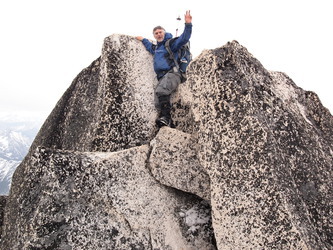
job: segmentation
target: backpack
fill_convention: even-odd
[[[182,46],[178,51],[178,56],[179,54],[178,60],[175,60],[175,58],[173,52],[172,52],[170,47],[170,43],[173,43],[178,37],[174,38],[172,38],[166,41],[165,46],[165,47],[169,54],[169,59],[173,61],[174,62],[176,67],[181,75],[181,81],[182,83],[186,81],[187,77],[186,76],[186,69],[192,59],[192,55],[190,51],[190,44],[189,42]]]

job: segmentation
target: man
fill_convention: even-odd
[[[172,34],[165,31],[165,29],[160,26],[158,26],[153,29],[153,35],[157,42],[157,45],[153,45],[149,40],[140,36],[136,37],[136,39],[141,40],[144,45],[149,52],[154,56],[154,69],[156,73],[158,81],[158,84],[155,90],[156,96],[157,96],[160,110],[160,115],[156,122],[159,127],[166,126],[171,126],[172,122],[171,117],[171,108],[170,97],[172,93],[176,90],[178,86],[181,81],[181,76],[176,67],[174,61],[169,58],[169,54],[165,47],[165,42],[172,38]],[[178,59],[178,50],[184,45],[188,42],[191,36],[192,28],[192,16],[190,15],[190,11],[186,11],[185,18],[185,27],[184,31],[170,46],[176,60]]]

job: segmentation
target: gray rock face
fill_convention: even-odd
[[[60,100],[42,127],[32,147],[33,150],[38,146],[57,149],[81,151],[115,151],[145,144],[153,138],[156,132],[155,121],[157,114],[154,104],[154,94],[153,89],[157,82],[151,66],[152,59],[148,52],[131,37],[120,35],[113,35],[105,39],[101,56],[79,74]]]
[[[1,240],[2,230],[3,223],[4,217],[4,211],[5,209],[7,196],[0,195],[0,238]]]
[[[157,135],[151,142],[152,150],[149,160],[151,172],[154,177],[163,184],[169,186],[198,195],[208,201],[210,200],[210,181],[209,177],[200,164],[197,158],[196,142],[194,140],[193,136],[171,128],[163,127]]]
[[[24,161],[16,170],[10,194],[7,200],[1,244],[2,249],[259,249],[331,249],[333,245],[332,175],[333,157],[333,119],[328,110],[323,107],[315,94],[298,88],[284,73],[267,71],[247,50],[236,42],[231,42],[220,48],[205,51],[189,65],[187,82],[181,85],[173,97],[173,115],[176,128],[163,128],[158,131],[155,126],[156,111],[153,90],[156,82],[152,67],[152,58],[134,38],[122,35],[114,35],[105,39],[102,56],[81,72],[61,99],[43,126]]]
[[[211,235],[205,231],[194,234],[186,233],[190,228],[181,215],[182,210],[187,211],[196,206],[204,207],[203,201],[192,195],[180,193],[159,183],[151,176],[146,165],[149,147],[147,145],[122,151],[109,153],[93,152],[88,153],[38,148],[32,158],[27,164],[26,173],[27,182],[22,185],[29,185],[29,189],[25,189],[17,196],[18,202],[21,206],[14,217],[10,218],[20,230],[12,231],[11,239],[16,238],[20,240],[10,243],[12,249],[32,249],[36,248],[49,249],[159,249],[181,247],[185,249],[193,249],[198,246],[203,249],[210,248]],[[208,226],[210,216],[201,212],[202,217],[209,218],[205,222]]]
[[[234,42],[221,48],[204,53],[191,64],[190,79],[187,84],[192,94],[192,105],[194,117],[198,124],[198,156],[201,164],[210,176],[213,217],[213,225],[217,243],[223,249],[256,248],[317,248],[328,249],[332,247],[332,186],[332,142],[333,122],[332,117],[315,98],[313,93],[306,92],[296,87],[288,77],[281,73],[269,72],[238,43]],[[323,111],[323,113],[313,113],[314,106]]]

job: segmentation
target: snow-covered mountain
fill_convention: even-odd
[[[12,176],[17,166],[19,165],[21,161],[7,160],[0,158],[0,195],[4,195],[8,194]]]
[[[41,125],[41,121],[37,119],[24,117],[8,116],[0,116],[0,195],[4,195],[8,194],[12,176],[16,168],[24,158],[27,152]]]

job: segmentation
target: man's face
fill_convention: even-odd
[[[159,42],[162,42],[164,40],[165,32],[163,29],[157,29],[153,32],[155,33],[153,34],[155,39]]]

